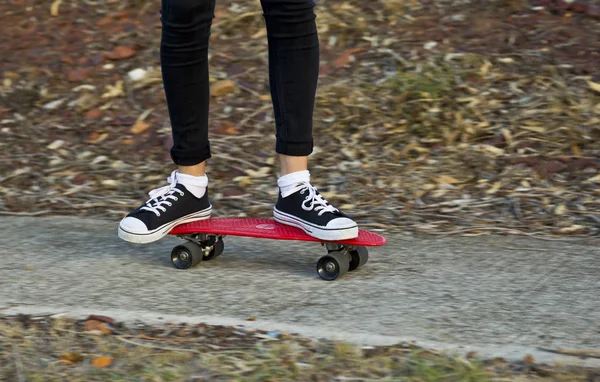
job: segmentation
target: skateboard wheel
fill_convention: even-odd
[[[203,259],[205,261],[213,260],[214,259],[222,254],[224,250],[224,244],[223,239],[218,239],[214,244],[209,254],[204,256]]]
[[[192,242],[188,242],[174,247],[171,253],[171,260],[174,266],[179,269],[187,269],[191,267],[195,266],[202,261],[203,255],[202,248],[198,245]]]
[[[351,259],[349,267],[349,271],[353,271],[363,266],[367,263],[368,259],[368,251],[366,247],[362,246],[357,246],[354,250],[350,251]]]
[[[332,281],[339,277],[343,276],[348,271],[350,266],[351,256],[345,251],[332,251],[320,258],[317,264],[317,273],[323,280]]]

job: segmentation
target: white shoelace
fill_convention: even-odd
[[[184,192],[175,187],[177,183],[176,173],[175,169],[167,179],[169,185],[154,189],[149,192],[150,199],[145,203],[147,204],[140,209],[150,211],[156,214],[156,216],[160,216],[160,212],[166,212],[166,206],[172,206],[172,202],[168,199],[176,201],[179,198],[174,194],[177,193],[181,196],[183,196]]]
[[[308,182],[302,182],[297,185],[289,190],[286,194],[288,195],[301,190],[300,193],[305,194],[308,190],[308,194],[305,198],[302,204],[302,208],[307,211],[316,210],[320,216],[326,212],[334,212],[338,211],[338,209],[329,204],[322,196],[317,194],[317,189]],[[310,202],[310,206],[306,204]]]

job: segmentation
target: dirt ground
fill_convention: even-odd
[[[321,45],[321,72],[315,116],[315,151],[311,159],[312,181],[329,200],[359,221],[363,227],[437,234],[522,234],[538,236],[596,236],[600,227],[600,23],[598,2],[524,1],[349,1],[319,1],[316,9]],[[144,1],[14,0],[0,4],[0,43],[5,53],[0,56],[0,214],[105,216],[117,219],[146,199],[148,190],[162,185],[173,167],[168,152],[171,144],[169,120],[161,81],[159,59],[160,27],[158,2]],[[267,44],[260,2],[219,1],[211,41],[211,102],[210,133],[213,152],[208,171],[216,216],[270,216],[276,197],[277,159],[274,154],[274,124],[267,73]]]

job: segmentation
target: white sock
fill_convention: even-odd
[[[280,189],[283,198],[294,192],[295,186],[299,183],[306,182],[310,183],[310,173],[308,170],[304,170],[291,173],[280,177],[277,181],[277,183]]]
[[[208,183],[208,178],[206,174],[202,176],[195,176],[181,173],[177,171],[177,181],[182,184],[197,198],[201,198],[205,194]]]

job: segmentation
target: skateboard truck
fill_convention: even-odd
[[[356,270],[366,264],[368,260],[368,250],[363,246],[357,246],[335,243],[324,242],[322,243],[326,248],[328,253],[320,258],[317,263],[317,272],[320,277],[325,280],[330,281],[342,276],[347,272]]]
[[[211,260],[221,255],[224,249],[223,235],[193,234],[191,235],[177,235],[181,238],[186,240],[186,242],[173,248],[171,252],[171,260],[174,266],[179,269],[186,269],[194,266],[200,263],[200,261],[206,261]]]

